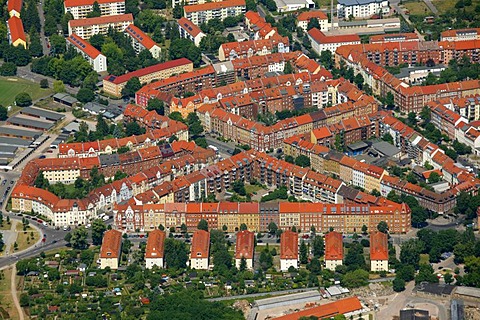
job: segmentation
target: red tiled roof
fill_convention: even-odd
[[[21,19],[15,16],[12,16],[12,17],[8,19],[8,27],[11,36],[12,42],[14,42],[18,39],[20,39],[26,42],[26,38],[22,21]]]
[[[184,17],[182,17],[177,21],[178,25],[193,37],[195,37],[202,32],[200,28],[188,19]]]
[[[372,43],[380,42],[393,41],[394,38],[396,40],[394,41],[415,40],[413,39],[419,40],[418,34],[414,33],[399,33],[397,34],[390,34],[374,35],[370,37],[369,41]]]
[[[325,236],[325,260],[343,260],[344,255],[343,244],[343,239],[342,234],[334,231],[330,232],[328,232]]]
[[[145,258],[153,258],[151,259],[159,258],[163,258],[164,256],[164,246],[165,236],[166,238],[165,232],[157,229],[155,230],[154,230],[148,234],[147,243],[145,253]]]
[[[133,24],[130,24],[125,30],[126,34],[127,33],[133,38],[142,44],[148,50],[157,45],[150,37],[137,27]]]
[[[377,231],[371,233],[370,238],[370,259],[371,261],[376,260],[388,260],[388,241],[387,234]]]
[[[330,36],[326,36],[323,32],[316,28],[314,28],[310,30],[309,29],[308,33],[313,40],[318,43],[335,43],[356,42],[360,42],[360,40],[359,36],[355,34],[347,35]]]
[[[94,2],[96,2],[99,4],[113,3],[120,2],[125,2],[125,0],[65,0],[64,3],[64,4],[66,8],[80,6],[93,6]]]
[[[22,8],[23,1],[21,0],[8,0],[8,12],[15,10],[16,12],[20,13]]]
[[[99,55],[102,53],[94,47],[89,43],[74,33],[72,33],[67,39],[67,40],[86,54],[91,58],[94,59]]]
[[[238,232],[236,235],[237,239],[236,240],[236,245],[235,258],[238,259],[244,258],[247,259],[253,259],[254,251],[254,233],[250,231],[246,230],[245,230]]]
[[[298,233],[288,230],[281,234],[280,249],[280,259],[298,259]]]
[[[210,237],[210,233],[207,231],[202,230],[198,230],[194,232],[192,241],[191,252],[191,257],[192,259],[197,258],[208,258],[209,256]]]
[[[339,314],[344,314],[363,309],[362,306],[357,296],[348,298],[325,304],[312,308],[279,317],[275,318],[275,320],[297,320],[303,317],[310,317],[312,316],[316,318],[321,319],[331,318]]]
[[[180,66],[181,66],[193,63],[191,61],[185,58],[181,58],[179,59],[173,60],[151,66],[138,70],[119,76],[108,75],[103,79],[115,84],[119,84],[124,83],[134,77],[140,77],[156,72]]]
[[[113,15],[97,17],[72,20],[69,21],[69,23],[70,27],[75,28],[73,27],[78,27],[96,25],[100,25],[112,23],[127,22],[133,23],[133,15],[131,14],[122,14],[120,15]]]
[[[298,15],[297,18],[298,21],[308,21],[313,18],[319,19],[320,20],[324,20],[328,19],[327,15],[324,12],[320,11],[306,11],[308,12],[303,12]]]
[[[231,7],[240,6],[246,6],[246,4],[245,0],[228,0],[230,1],[212,2],[208,2],[203,4],[199,4],[186,6],[184,7],[184,11],[185,13],[196,12],[214,10]]]
[[[112,229],[105,232],[102,243],[100,255],[99,258],[119,258],[122,241],[122,232]]]

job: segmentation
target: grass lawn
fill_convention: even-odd
[[[13,105],[16,95],[22,92],[27,92],[32,98],[32,100],[36,100],[43,97],[50,95],[54,91],[51,89],[44,89],[40,88],[39,84],[31,81],[16,77],[0,77],[0,92],[2,93],[0,96],[0,105],[6,106]]]
[[[0,226],[0,230],[10,230],[11,228],[11,224],[7,224],[5,220],[5,217],[4,220],[3,225]]]
[[[322,8],[324,7],[328,7],[330,9],[331,4],[331,0],[316,0],[315,2],[317,3],[318,7]],[[334,8],[335,13],[336,11],[336,6],[338,2],[337,0],[333,0]]]
[[[40,238],[40,234],[36,231],[31,228],[29,228],[25,234],[23,231],[19,231],[17,236],[17,240],[16,241],[18,245],[18,247],[17,251],[20,251],[25,249],[35,244]],[[23,226],[23,224],[18,222],[17,226],[17,230],[22,230]],[[27,243],[27,238],[29,238],[29,243]],[[33,231],[33,240],[31,234]]]
[[[421,254],[420,257],[420,264],[429,264],[429,255],[427,254]]]
[[[439,12],[439,14],[444,14],[450,11],[455,10],[460,10],[455,8],[455,4],[457,3],[457,0],[432,0],[432,2]],[[472,5],[465,8],[467,12],[468,11],[474,11],[476,6],[480,4],[480,0],[472,0]]]
[[[245,187],[247,194],[253,194],[253,192],[258,192],[259,190],[263,190],[263,188],[261,186],[255,185],[246,184]]]
[[[423,1],[419,1],[421,2],[410,2],[404,3],[405,8],[408,10],[411,15],[431,15],[432,13]]]
[[[0,310],[0,316],[3,319],[8,319],[3,317],[4,313],[8,313],[10,319],[19,319],[17,311],[14,305],[11,293],[10,286],[11,282],[12,270],[10,269],[6,269],[2,271],[3,275],[2,280],[0,280],[0,308],[4,310]]]

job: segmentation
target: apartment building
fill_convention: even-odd
[[[238,42],[234,42],[226,43],[222,44],[219,48],[219,61],[234,60],[238,58],[246,58],[251,57],[257,55],[261,56],[268,55],[274,52],[285,53],[289,52],[289,42],[288,37],[283,37],[279,39],[269,39],[253,40]]]
[[[194,269],[203,270],[209,270],[209,258],[210,236],[210,232],[202,230],[198,230],[193,233],[190,257],[190,268]]]
[[[244,14],[246,11],[246,5],[245,0],[230,0],[232,1],[210,2],[200,4],[190,5],[184,6],[184,17],[186,18],[196,25],[201,25],[199,24],[205,23],[212,19],[216,18],[222,20],[228,17],[235,17]]]
[[[105,56],[98,50],[86,41],[74,33],[71,33],[67,38],[67,44],[74,47],[76,51],[80,53],[93,67],[96,72],[103,72],[107,71],[107,60]]]
[[[111,28],[119,32],[123,32],[129,25],[133,23],[133,14],[120,14],[118,15],[114,15],[104,16],[92,18],[87,18],[72,20],[68,21],[68,31],[69,35],[74,33],[84,39],[88,39],[92,36],[98,34],[106,35],[108,31]]]
[[[12,15],[7,21],[7,27],[9,44],[15,46],[22,46],[26,49],[27,48],[26,37],[22,21],[17,15]]]
[[[152,269],[155,265],[159,268],[164,268],[164,247],[166,235],[164,231],[163,231],[157,229],[152,231],[148,235],[147,242],[145,250],[145,255],[146,269]]]
[[[480,28],[470,28],[466,29],[452,29],[441,32],[440,36],[440,40],[443,41],[461,41],[476,40],[480,40]]]
[[[379,231],[375,231],[370,234],[370,256],[371,272],[380,272],[385,271],[385,272],[389,270],[388,257],[388,235]]]
[[[188,1],[173,0],[172,2],[172,6],[173,8],[179,5],[184,5],[182,6],[188,5],[203,4],[209,1],[205,0],[186,0]],[[224,0],[222,0],[214,0],[210,2],[220,2]]]
[[[431,111],[431,122],[441,131],[447,135],[450,139],[455,140],[456,138],[456,128],[461,122],[468,123],[468,119],[464,118],[457,113],[449,109],[437,101],[432,101],[427,104]]]
[[[296,269],[299,267],[298,261],[299,257],[298,248],[298,233],[289,230],[282,232],[280,239],[280,270],[284,272],[288,271],[289,268],[292,267]]]
[[[304,11],[306,12],[302,12],[296,17],[297,21],[297,27],[302,28],[304,32],[308,32],[307,28],[310,21],[310,20],[315,19],[319,22],[319,26],[320,26],[319,30],[323,32],[324,31],[328,31],[329,25],[328,20],[328,16],[322,11]]]
[[[121,91],[129,80],[135,77],[139,78],[141,83],[149,83],[155,80],[165,79],[173,75],[185,72],[189,72],[193,70],[193,64],[189,59],[184,58],[174,60],[161,63],[148,67],[124,74],[125,75],[117,76],[109,75],[103,79],[103,87],[105,92],[116,97],[121,97]]]
[[[372,17],[373,15],[377,15],[382,16],[390,13],[389,0],[339,0],[337,6],[337,17],[346,19],[350,19],[350,17],[357,18],[363,18],[363,19]]]
[[[83,19],[87,18],[88,13],[92,12],[95,1],[99,5],[102,16],[120,15],[125,13],[125,0],[64,0],[64,8],[65,12],[71,13],[74,19]]]
[[[325,35],[322,31],[316,28],[314,28],[308,31],[308,37],[312,45],[312,49],[318,54],[320,55],[322,51],[329,50],[334,54],[338,47],[348,45],[360,44],[360,39],[358,35],[354,34],[349,35],[329,36]]]
[[[144,50],[148,50],[152,55],[152,57],[158,60],[160,58],[161,50],[160,46],[154,41],[145,33],[133,24],[127,26],[124,32],[130,37],[132,41],[132,45],[134,49],[137,54]]]
[[[236,235],[235,260],[235,264],[238,270],[242,264],[242,259],[246,260],[245,261],[245,267],[250,270],[253,270],[253,264],[255,241],[255,236],[253,232],[246,230],[241,230]]]
[[[179,30],[180,36],[182,38],[188,39],[193,42],[194,42],[195,46],[199,47],[200,45],[201,39],[205,37],[206,35],[202,32],[200,28],[185,17],[181,17],[177,22]]]
[[[7,9],[10,17],[16,16],[16,17],[20,18],[21,8],[22,10],[23,1],[21,0],[8,0]]]
[[[341,233],[334,231],[332,231],[325,234],[325,268],[332,271],[335,271],[336,267],[343,264],[344,253],[343,244],[343,237]]]
[[[395,34],[390,34],[374,35],[370,37],[369,42],[371,44],[383,43],[392,42],[419,42],[420,40],[417,34],[415,33],[399,33]]]
[[[100,262],[100,268],[105,270],[108,266],[112,270],[117,270],[119,266],[119,261],[121,252],[122,240],[122,233],[116,230],[111,230],[105,231],[99,256]]]

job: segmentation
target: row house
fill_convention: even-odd
[[[470,122],[480,120],[480,95],[470,95],[472,96],[467,96],[459,98],[451,99],[452,98],[438,99],[437,101],[444,106],[460,115],[461,117],[465,118],[467,123]]]
[[[124,74],[119,76],[109,75],[103,79],[103,87],[105,92],[115,97],[122,97],[122,90],[130,79],[137,77],[141,83],[149,83],[155,80],[159,80],[166,79],[176,74],[187,72],[191,72],[193,69],[193,63],[189,60],[185,58],[178,59],[156,64],[148,67]],[[130,23],[125,29],[131,26]]]
[[[476,40],[480,40],[480,28],[469,28],[467,29],[451,29],[441,32],[440,37],[441,41],[461,41]]]
[[[220,46],[218,55],[220,61],[233,60],[240,58],[246,58],[258,55],[262,56],[274,53],[274,52],[285,53],[289,52],[289,41],[288,37],[283,37],[276,39],[269,39],[251,40],[239,42],[233,42],[225,43]]]
[[[191,21],[196,25],[201,25],[199,24],[206,23],[213,19],[218,19],[223,20],[228,17],[235,17],[246,13],[246,5],[245,0],[229,0],[231,1],[212,2],[208,2],[201,4],[187,5],[183,7],[184,17]]]
[[[431,121],[434,126],[438,129],[444,133],[453,141],[456,137],[456,126],[461,122],[467,123],[469,121],[436,101],[432,101],[427,104],[431,111]]]
[[[64,7],[65,13],[70,12],[74,19],[83,19],[87,18],[87,15],[93,11],[94,5],[96,2],[100,9],[101,16],[120,15],[125,13],[125,0],[64,0]]]
[[[411,33],[383,34],[370,36],[369,41],[370,44],[380,43],[393,42],[419,42],[420,40],[417,34],[413,32]]]
[[[123,32],[128,26],[133,23],[133,14],[119,14],[117,15],[111,15],[98,17],[88,18],[81,18],[68,21],[68,33],[69,35],[73,33],[77,34],[80,37],[88,40],[91,36],[99,34],[106,35],[111,28],[119,32]]]
[[[237,232],[242,224],[247,225],[248,230],[254,232],[263,232],[268,230],[268,225],[273,222],[280,228],[286,231],[294,227],[301,230],[309,230],[313,226],[318,232],[327,233],[332,227],[339,232],[351,233],[360,232],[363,224],[373,231],[380,221],[385,221],[389,227],[390,233],[404,233],[410,231],[411,215],[410,210],[406,204],[398,204],[388,201],[383,205],[359,204],[297,203],[284,202],[263,204],[264,203],[240,203],[230,202],[208,203],[191,203],[137,204],[138,200],[132,200],[125,204],[116,204],[113,210],[115,228],[127,232],[133,232],[138,229],[144,231],[154,230],[161,225],[166,228],[179,228],[184,223],[190,232],[197,230],[198,223],[202,220],[206,220],[210,228],[222,228],[226,227],[228,232]]]

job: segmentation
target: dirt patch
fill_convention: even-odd
[[[247,300],[238,300],[233,304],[233,308],[240,310],[243,314],[245,318],[247,318],[249,314],[251,309],[250,304]]]

